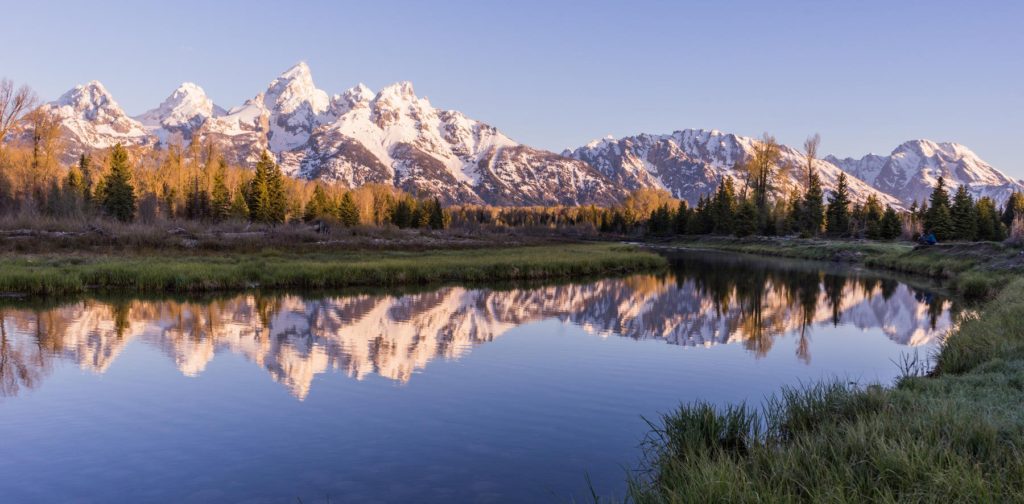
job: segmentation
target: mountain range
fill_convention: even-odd
[[[164,300],[114,304],[93,300],[81,301],[48,310],[9,310],[4,313],[11,341],[0,350],[9,366],[0,367],[0,398],[18,393],[19,382],[29,386],[41,382],[56,358],[73,362],[84,369],[103,374],[131,342],[141,340],[162,350],[185,376],[199,376],[221,351],[237,354],[258,365],[299,399],[307,397],[318,374],[336,370],[360,380],[372,374],[405,383],[435,360],[459,359],[477,346],[494,341],[518,326],[543,320],[557,320],[601,337],[618,336],[698,348],[740,343],[758,357],[768,354],[777,338],[796,337],[809,345],[814,334],[838,324],[883,336],[900,345],[919,346],[935,343],[952,325],[949,301],[942,301],[942,314],[933,319],[918,292],[902,283],[888,292],[882,286],[845,282],[832,299],[822,287],[812,292],[814,310],[805,313],[785,283],[766,282],[757,312],[735,292],[715,303],[697,279],[643,276],[521,290],[491,290],[449,286],[436,291],[398,295],[357,295],[306,299],[296,296],[264,297],[248,294],[210,304]],[[810,347],[798,358],[810,359]]]
[[[446,203],[509,205],[541,205],[612,204],[638,188],[662,188],[691,203],[712,190],[724,176],[732,176],[741,184],[744,176],[734,169],[736,163],[751,156],[757,139],[717,131],[688,129],[661,135],[642,134],[623,138],[604,138],[559,154],[518,143],[494,127],[454,111],[435,108],[427,98],[417,96],[410,82],[398,82],[375,92],[361,84],[333,96],[315,86],[309,67],[301,62],[271,81],[265,90],[231,110],[216,106],[199,85],[185,82],[157,107],[134,117],[127,115],[98,80],[80,85],[43,107],[58,117],[68,147],[65,161],[70,163],[81,153],[109,148],[115,144],[162,147],[197,140],[214,144],[231,163],[253,163],[265,149],[273,153],[287,175],[357,186],[368,183],[390,184],[412,193],[438,196]],[[1024,183],[1009,177],[960,144],[915,140],[902,143],[887,156],[870,154],[859,159],[826,156],[815,163],[826,190],[834,188],[841,171],[848,173],[852,198],[862,200],[873,194],[884,203],[904,208],[927,197],[938,176],[944,176],[951,188],[964,183],[975,196],[991,196],[1001,203],[1014,191],[1024,190]],[[802,152],[782,145],[780,166],[790,168],[775,189],[780,195],[802,186]]]

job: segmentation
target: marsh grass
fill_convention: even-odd
[[[965,319],[945,341],[932,372],[925,376],[916,362],[904,362],[904,375],[892,389],[879,386],[858,387],[833,381],[784,390],[766,401],[760,411],[743,405],[720,408],[704,402],[685,405],[652,424],[643,470],[629,480],[629,500],[641,502],[1024,502],[1024,278],[1014,277],[1003,290],[980,310],[979,316]]]
[[[390,286],[464,282],[516,281],[582,277],[601,274],[620,274],[665,269],[667,262],[663,257],[633,247],[611,244],[570,244],[524,247],[408,252],[382,251],[299,253],[271,250],[250,254],[169,254],[117,256],[111,255],[59,255],[19,256],[0,260],[0,292],[34,295],[68,295],[91,291],[152,292],[198,292],[236,290],[251,288],[314,290],[362,286]]]

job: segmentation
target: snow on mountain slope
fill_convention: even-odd
[[[65,162],[72,162],[81,154],[91,150],[108,148],[118,143],[130,146],[153,144],[154,140],[141,123],[126,114],[100,82],[94,80],[84,85],[79,85],[67,92],[55,101],[41,105],[43,110],[56,116],[61,123],[62,133],[67,145],[67,154],[64,158]]]
[[[209,118],[222,116],[227,113],[207,97],[204,90],[194,83],[187,82],[182,84],[166,99],[158,107],[135,117],[150,133],[155,135],[159,138],[161,143],[176,142],[187,143],[193,135]]]
[[[1012,192],[1024,190],[1024,184],[1011,178],[984,161],[968,148],[957,143],[938,143],[927,140],[912,140],[899,145],[889,156],[868,155],[860,159],[827,157],[829,161],[861,177],[873,186],[900,199],[909,205],[913,201],[922,201],[928,198],[939,176],[943,176],[948,187],[951,191],[963,183],[974,197],[988,196],[1000,203],[1004,202]]]
[[[735,169],[736,164],[753,155],[756,139],[713,130],[687,129],[664,135],[643,134],[619,139],[609,138],[594,141],[584,146],[562,154],[589,163],[608,178],[630,189],[649,187],[666,189],[676,197],[695,203],[700,196],[710,194],[725,176],[731,176],[740,188],[746,176]],[[805,183],[804,159],[801,151],[782,145],[779,164],[789,175],[774,188],[777,196],[785,196],[794,188],[803,187]],[[851,195],[856,200],[863,200],[874,194],[884,204],[902,206],[900,201],[854,177],[848,177]],[[834,189],[842,169],[829,162],[818,159],[814,165],[826,190]]]
[[[733,167],[752,154],[756,139],[710,130],[684,130],[665,135],[642,135],[598,140],[561,155],[520,144],[493,127],[456,111],[436,109],[427,98],[418,97],[410,82],[398,82],[375,92],[361,84],[333,96],[315,86],[309,67],[301,61],[270,82],[266,89],[243,104],[226,111],[215,105],[198,85],[185,82],[157,107],[132,119],[125,113],[98,81],[78,86],[44,107],[59,116],[68,147],[64,162],[72,163],[80,153],[108,148],[116,144],[162,146],[193,141],[211,142],[230,162],[252,165],[266,149],[274,153],[286,174],[356,186],[371,182],[393,185],[415,194],[437,196],[447,203],[536,204],[611,204],[621,199],[630,189],[660,187],[692,203],[712,190],[728,174],[741,186],[745,177]],[[940,173],[954,186],[965,182],[976,196],[991,195],[1001,204],[1013,190],[1024,190],[1022,183],[1010,179],[961,145],[917,140],[900,145],[890,156],[869,155],[859,159],[827,157],[815,163],[827,191],[834,187],[841,171],[849,172],[851,195],[859,201],[874,193],[884,204],[907,207],[913,199],[924,199]],[[774,189],[780,197],[805,184],[801,151],[782,145],[782,167],[788,167],[788,176]]]

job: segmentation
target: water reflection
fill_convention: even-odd
[[[952,301],[891,279],[867,274],[842,274],[804,265],[784,267],[761,259],[687,257],[676,264],[671,274],[637,276],[584,283],[517,289],[445,287],[429,292],[402,294],[365,294],[305,297],[296,295],[248,293],[229,298],[200,301],[160,300],[101,301],[88,299],[52,308],[0,307],[0,395],[11,396],[40,385],[59,358],[94,372],[104,373],[128,344],[137,341],[160,348],[186,377],[200,375],[218,352],[234,352],[257,364],[299,399],[306,398],[315,375],[337,369],[358,380],[374,374],[404,383],[435,359],[453,359],[464,355],[475,345],[491,341],[517,326],[550,318],[574,324],[595,335],[662,340],[670,344],[699,347],[730,343],[742,344],[755,358],[768,354],[779,337],[799,338],[795,357],[809,363],[815,327],[846,325],[862,329],[878,329],[899,345],[923,345],[934,341],[951,326]]]

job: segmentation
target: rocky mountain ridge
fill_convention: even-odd
[[[454,111],[435,108],[427,98],[417,96],[410,82],[398,82],[375,92],[362,83],[334,96],[316,87],[307,64],[299,63],[272,80],[265,90],[228,111],[214,104],[197,84],[184,83],[157,107],[131,118],[97,80],[78,86],[43,107],[58,117],[67,146],[67,164],[81,153],[109,148],[115,144],[162,147],[194,141],[209,142],[233,163],[253,163],[264,150],[272,151],[288,175],[358,186],[367,183],[390,184],[416,194],[439,196],[444,202],[501,205],[610,204],[619,201],[629,190],[660,187],[692,203],[729,175],[741,185],[745,177],[734,166],[751,155],[757,139],[711,130],[686,129],[663,135],[642,134],[616,139],[607,137],[558,154],[518,143],[494,127]],[[923,200],[940,174],[954,186],[965,183],[975,196],[989,195],[1001,202],[1024,185],[992,167],[963,145],[917,140],[902,144],[888,156],[869,155],[859,159],[826,156],[814,163],[826,190],[831,190],[843,170],[850,175],[850,189],[855,201],[874,195],[886,204],[907,208],[912,200]],[[803,156],[799,150],[783,145],[780,166],[788,173],[774,189],[782,196],[804,184]]]

